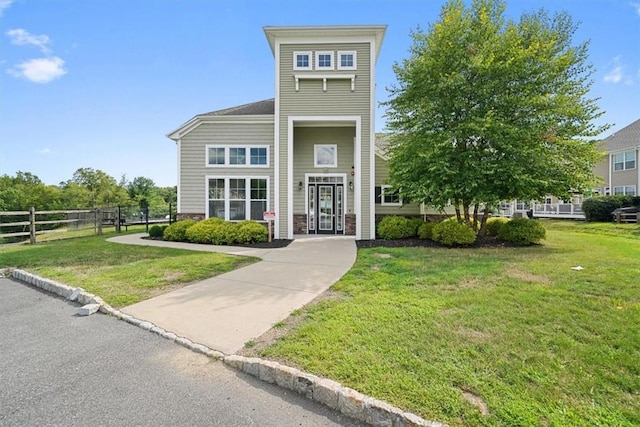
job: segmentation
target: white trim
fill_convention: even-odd
[[[375,77],[377,54],[380,48],[376,43],[378,39],[372,38],[370,45],[370,101],[369,122],[370,126],[369,145],[370,180],[369,197],[369,215],[370,217],[369,232],[370,239],[375,239],[375,146],[375,109],[376,105],[375,101],[376,79]],[[382,38],[380,38],[380,45],[382,42]]]
[[[314,68],[312,67],[313,61],[313,52],[311,51],[294,51],[293,54],[293,70],[311,70]],[[301,66],[297,66],[297,56],[299,55],[308,55],[308,58],[309,64],[307,67]]]
[[[615,172],[623,172],[627,171],[634,170],[638,167],[637,162],[638,164],[638,157],[637,152],[634,148],[630,150],[616,152],[611,154],[612,156],[612,160],[611,169]],[[633,156],[634,166],[633,168],[626,168],[626,155],[631,152]],[[615,157],[619,155],[623,156],[622,157],[622,169],[616,170],[615,167],[616,162],[615,161]]]
[[[177,184],[176,189],[177,187],[176,195],[177,201],[176,212],[181,214],[181,156],[181,140],[179,137],[176,142],[177,150]]]
[[[274,168],[274,193],[274,210],[276,213],[276,219],[274,222],[274,235],[277,238],[281,238],[280,233],[280,222],[281,218],[280,205],[280,160],[279,156],[280,150],[280,42],[277,42],[274,54],[275,64],[275,90],[274,113],[274,158],[273,162]]]
[[[337,70],[357,70],[357,51],[353,50],[349,51],[337,51],[336,66]],[[341,65],[342,55],[352,55],[353,57],[353,65],[351,66],[343,66]]]
[[[314,144],[314,168],[338,168],[338,149],[337,144]],[[318,150],[325,147],[329,147],[333,148],[333,155],[334,153],[333,163],[329,164],[318,164]]]
[[[265,144],[252,144],[248,145],[242,144],[205,144],[205,167],[210,168],[270,168],[270,146]],[[230,164],[230,148],[245,148],[245,164]],[[266,149],[266,164],[251,164],[251,148],[262,148]],[[224,148],[224,164],[209,164],[209,150],[212,148]]]
[[[305,214],[307,217],[307,228],[309,219],[308,217],[309,213],[308,208],[309,196],[308,192],[309,182],[309,177],[338,177],[342,178],[342,183],[327,183],[330,184],[342,184],[344,189],[343,198],[343,217],[342,219],[343,223],[343,227],[342,232],[345,233],[346,229],[346,214],[348,211],[348,182],[346,173],[305,173],[304,186],[305,184],[304,193],[304,198]],[[336,228],[337,231],[337,225]]]
[[[399,202],[395,203],[391,202],[387,203],[384,198],[385,194],[385,189],[389,189],[393,188],[389,185],[381,185],[380,188],[381,188],[381,192],[380,196],[381,200],[380,204],[383,206],[403,206],[403,201],[401,197],[399,195]]]
[[[609,192],[611,192],[612,180],[612,176],[613,170],[612,172],[613,166],[613,154],[609,152],[608,174],[608,179],[607,186],[608,186],[610,190]],[[607,195],[606,193],[606,189],[605,191],[605,195]]]
[[[316,51],[314,57],[315,55],[315,59],[314,70],[322,71],[323,70],[334,70],[335,68],[335,56],[333,51]],[[324,56],[329,55],[330,57],[330,62],[331,62],[330,66],[321,66],[320,63],[320,58],[319,60],[320,55]]]
[[[637,189],[636,185],[626,185],[622,184],[624,185],[620,185],[612,187],[612,190],[611,195],[628,195],[637,196]],[[628,194],[627,191],[627,187],[629,187],[633,188],[633,194]],[[622,189],[622,193],[616,193],[616,189],[620,189],[621,188]]]
[[[226,116],[204,115],[200,115],[193,118],[178,128],[166,135],[169,138],[176,141],[194,130],[203,124],[212,123],[237,124],[257,124],[272,123],[274,120],[274,116],[270,115],[258,115],[236,116],[230,115]]]
[[[323,91],[327,92],[327,81],[332,79],[337,80],[351,80],[351,86],[350,90],[355,92],[355,84],[356,74],[330,73],[302,73],[300,74],[294,74],[295,86],[295,92],[299,91],[299,80],[323,80]]]
[[[224,180],[224,204],[225,216],[224,220],[229,221],[241,221],[239,220],[229,220],[230,204],[230,194],[229,179],[245,179],[245,190],[246,194],[245,199],[245,220],[250,220],[251,212],[251,206],[250,181],[253,179],[262,179],[266,180],[267,197],[266,198],[266,209],[268,212],[270,205],[270,176],[265,176],[253,175],[249,176],[243,175],[205,175],[205,218],[211,218],[209,210],[209,180],[214,179],[220,179]]]

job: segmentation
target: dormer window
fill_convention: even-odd
[[[316,53],[316,65],[315,70],[333,70],[333,52],[327,51],[320,51]]]
[[[337,68],[340,70],[356,70],[357,66],[356,53],[355,51],[338,51],[338,59]]]
[[[312,56],[311,52],[293,52],[293,70],[312,70],[311,60]]]

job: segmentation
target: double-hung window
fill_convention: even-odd
[[[268,177],[250,176],[252,177],[207,177],[208,207],[208,217],[217,217],[222,219],[236,221],[249,219],[256,220],[263,220],[263,212],[268,210]]]
[[[622,195],[635,196],[636,194],[636,186],[634,185],[627,185],[623,186],[615,186],[613,187],[614,191],[614,195]]]
[[[381,204],[391,206],[402,206],[402,200],[400,196],[400,192],[397,190],[393,190],[391,186],[385,185],[381,185]]]
[[[207,145],[206,150],[206,167],[269,167],[269,150],[267,145],[234,145],[230,146],[218,145]]]
[[[311,63],[312,59],[312,52],[293,52],[293,70],[312,70],[312,65]]]
[[[337,62],[337,70],[356,70],[357,68],[356,51],[338,51]]]
[[[315,62],[315,70],[331,70],[334,68],[333,63],[333,51],[319,51],[315,53],[316,64]]]
[[[635,169],[636,167],[636,151],[626,151],[628,152],[618,153],[613,155],[613,167],[614,171],[621,171]]]

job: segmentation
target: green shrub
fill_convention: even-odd
[[[421,239],[427,240],[431,240],[433,237],[433,228],[435,224],[430,222],[425,222],[419,227],[418,232],[418,237]]]
[[[148,233],[150,237],[158,238],[163,236],[164,228],[159,225],[152,225],[149,229]]]
[[[485,228],[485,234],[488,236],[497,236],[500,230],[505,223],[509,221],[509,218],[499,217],[492,217],[487,220]]]
[[[419,218],[410,218],[410,223],[413,228],[413,232],[411,236],[409,237],[415,237],[418,235],[418,231],[420,227],[421,226],[426,222]]]
[[[196,223],[196,221],[188,219],[186,220],[179,221],[169,226],[164,230],[163,235],[163,239],[170,241],[186,241],[186,231]]]
[[[412,237],[416,235],[415,225],[410,219],[400,216],[385,216],[378,225],[378,235],[382,238],[388,240],[403,239]]]
[[[585,215],[586,220],[590,222],[609,222],[613,221],[613,216],[610,214],[616,209],[622,207],[630,207],[633,203],[633,196],[617,195],[612,196],[596,196],[585,200],[582,204],[582,209]]]
[[[433,240],[448,246],[468,245],[474,243],[476,239],[476,234],[473,229],[463,224],[458,223],[457,221],[446,220],[433,225],[432,236]]]
[[[515,218],[503,224],[498,233],[498,238],[504,241],[514,243],[521,246],[531,245],[537,243],[546,237],[546,231],[542,223],[536,220],[525,218]]]
[[[268,231],[266,227],[259,223],[255,221],[243,221],[238,224],[237,243],[244,244],[260,242],[266,242],[268,239]]]
[[[220,225],[224,223],[224,220],[217,218],[210,218],[199,222],[189,228],[185,234],[186,240],[195,243],[212,244],[214,239],[215,231]]]

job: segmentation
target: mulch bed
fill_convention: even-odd
[[[262,242],[250,244],[235,244],[230,246],[241,247],[266,249],[273,248],[283,248],[289,245],[293,240],[281,239],[275,239],[270,242]],[[164,241],[163,237],[154,237],[146,236],[141,239],[150,240],[155,240]],[[201,244],[205,245],[204,243]]]
[[[441,248],[450,248],[432,240],[426,240],[415,238],[410,238],[408,239],[389,240],[381,239],[355,241],[358,248],[392,247],[418,247]],[[499,240],[493,236],[479,236],[474,244],[462,246],[456,246],[459,248],[492,248],[517,247],[517,245]]]

